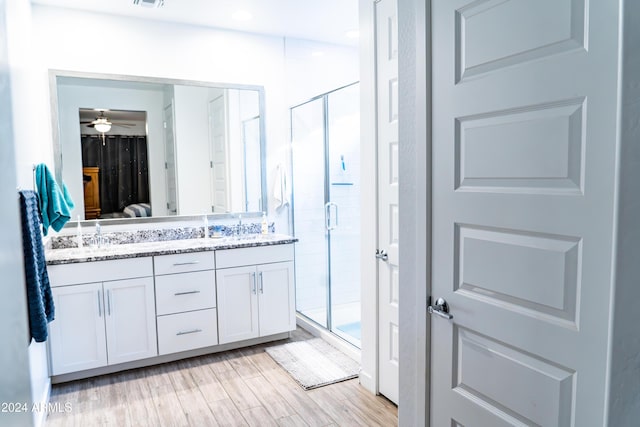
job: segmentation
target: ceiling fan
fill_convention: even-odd
[[[125,123],[112,121],[104,115],[104,111],[100,111],[99,115],[94,120],[89,122],[86,121],[82,122],[81,120],[80,124],[95,129],[95,130],[104,134],[110,130],[112,126],[123,127],[128,128],[136,125],[133,123]]]

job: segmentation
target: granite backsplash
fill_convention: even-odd
[[[132,231],[122,231],[108,232],[103,228],[101,235],[108,240],[109,244],[113,245],[165,241],[204,238],[204,229],[201,225],[200,227],[182,227],[155,229],[147,229]],[[240,225],[209,225],[209,236],[238,236],[238,237],[261,234],[261,223],[249,223]],[[49,242],[51,249],[68,249],[77,247],[77,238],[75,234],[52,236]],[[87,230],[83,230],[82,234],[84,246],[90,246],[96,235],[94,226]],[[269,223],[269,233],[275,233],[275,223]]]

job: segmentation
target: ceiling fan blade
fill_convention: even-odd
[[[127,127],[131,127],[136,126],[135,124],[131,123],[115,123],[115,122],[111,124],[114,126]]]

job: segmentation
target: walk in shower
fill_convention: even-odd
[[[360,348],[360,141],[359,84],[355,83],[323,95],[291,108],[292,165],[293,177],[293,218],[294,232],[299,241],[296,245],[296,310],[309,319]]]

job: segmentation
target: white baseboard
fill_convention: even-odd
[[[365,389],[373,394],[378,394],[378,389],[377,391],[376,383],[373,377],[370,373],[365,371],[361,369],[359,376],[359,381],[360,383]]]
[[[48,412],[45,408],[47,408],[50,401],[51,389],[51,382],[52,381],[48,380],[44,389],[42,395],[39,400],[34,402],[34,407],[40,408],[42,410],[33,410],[33,421],[35,427],[44,427],[45,425]]]

